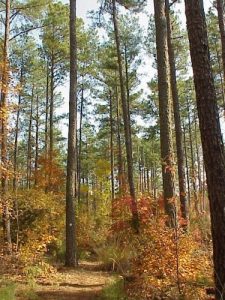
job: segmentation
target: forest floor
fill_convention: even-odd
[[[100,295],[104,287],[108,286],[114,282],[118,276],[109,273],[101,270],[101,265],[97,262],[81,262],[78,268],[74,269],[68,269],[64,267],[59,268],[59,269],[52,280],[45,278],[36,280],[33,289],[33,295],[36,300],[90,300],[101,299]],[[32,298],[29,294],[29,292],[26,292],[28,284],[26,283],[20,283],[17,291],[17,295],[16,299],[19,300],[31,299]]]

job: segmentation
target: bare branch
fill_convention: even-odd
[[[179,0],[174,0],[170,3],[169,7],[170,7],[178,1]]]
[[[44,27],[47,25],[40,25],[42,26],[31,27],[18,33],[19,34],[15,34],[11,39],[10,37],[10,41],[23,34],[25,34],[36,29],[39,29]]]

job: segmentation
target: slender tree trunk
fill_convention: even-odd
[[[7,154],[8,150],[7,143],[7,128],[8,124],[7,111],[9,88],[9,46],[10,24],[10,0],[6,0],[5,5],[6,5],[5,12],[6,13],[5,20],[5,32],[3,50],[3,63],[1,97],[1,113],[2,117],[1,124],[1,161],[4,168],[1,175],[2,196],[3,212],[3,230],[4,240],[7,246],[7,251],[9,254],[12,252],[11,231],[10,218],[9,205],[7,197],[8,189],[8,165]]]
[[[124,51],[125,68],[125,73],[126,77],[125,75],[126,89],[127,107],[128,121],[128,125],[130,133],[129,133],[132,138],[131,124],[130,111],[130,94],[129,79],[128,62],[127,51],[127,47],[125,44]]]
[[[134,229],[137,231],[139,226],[138,213],[136,199],[134,182],[133,173],[133,165],[132,148],[132,144],[130,128],[129,119],[129,114],[126,95],[125,90],[122,61],[121,55],[120,42],[119,32],[117,18],[116,5],[116,1],[114,0],[112,1],[113,9],[113,19],[115,39],[116,43],[117,55],[119,71],[120,87],[122,104],[123,116],[124,126],[125,140],[126,148],[127,162],[128,180],[130,193],[132,204],[132,220]]]
[[[141,167],[142,165],[141,169],[142,185],[142,190],[141,188],[142,195],[144,193],[145,189],[145,167],[144,154],[144,150],[142,146],[141,151]]]
[[[112,98],[112,94],[110,90],[109,100],[110,114],[110,156],[111,174],[111,193],[112,201],[114,201],[115,197],[115,192],[114,175],[114,147],[113,138],[114,134],[113,125],[113,113]]]
[[[153,167],[153,197],[155,201],[157,198],[157,192],[156,179],[157,173],[156,164],[154,164]]]
[[[21,92],[19,92],[18,101],[18,105],[16,117],[15,135],[14,144],[13,164],[14,175],[13,176],[13,183],[14,201],[14,207],[16,223],[16,251],[18,250],[19,242],[19,213],[17,196],[18,182],[18,176],[17,172],[18,166],[18,141],[19,133],[20,113],[20,109],[22,97],[21,96]],[[22,88],[23,82],[23,58],[22,60],[20,76],[20,84]]]
[[[79,144],[78,155],[77,172],[77,178],[78,182],[77,191],[77,195],[78,203],[80,203],[81,193],[81,164],[82,146],[82,127],[83,115],[84,97],[84,88],[82,83],[81,93],[81,97],[80,112],[80,120],[79,137]]]
[[[137,188],[137,192],[140,192],[141,188],[140,189],[141,184],[140,171],[140,167],[141,169],[140,164],[140,157],[139,144],[137,144],[137,154],[138,168],[138,173]]]
[[[18,147],[18,142],[19,130],[20,112],[21,101],[22,97],[21,96],[21,92],[19,92],[18,101],[18,105],[16,117],[15,135],[14,143],[14,147],[13,164],[14,171],[13,184],[13,191],[16,192],[17,188],[17,167],[18,161],[17,163]],[[22,62],[20,74],[20,84],[22,87],[23,81],[23,60]]]
[[[200,155],[199,150],[198,135],[197,120],[197,116],[195,113],[194,118],[194,124],[195,140],[195,149],[197,162],[198,176],[198,185],[200,196],[202,192],[202,187],[201,172],[201,168]]]
[[[46,71],[46,98],[45,115],[45,192],[47,192],[48,188],[48,175],[47,168],[48,152],[49,148],[48,150],[48,131],[49,111],[49,63],[47,58]]]
[[[173,165],[172,137],[171,130],[171,113],[169,99],[169,73],[168,58],[167,35],[167,26],[165,12],[165,0],[154,0],[155,15],[156,35],[157,58],[158,66],[158,79],[159,101],[160,130],[161,155],[162,165],[163,188],[164,194],[165,211],[169,217],[169,226],[175,226],[175,222],[176,216],[175,206],[173,202],[174,196],[174,184],[172,171]]]
[[[39,98],[37,95],[36,100],[36,125],[35,142],[35,181],[34,185],[36,186],[38,182],[37,181],[38,162],[39,156]]]
[[[76,164],[77,160],[76,157],[77,153],[76,146],[77,117],[77,52],[76,29],[76,0],[70,0],[70,85],[69,108],[69,120],[68,143],[67,172],[66,189],[66,248],[65,265],[69,267],[73,267],[77,265],[77,255],[75,217],[75,208],[74,204],[75,198],[75,192]]]
[[[143,172],[144,186],[144,193],[146,193],[147,189],[147,170],[145,166]]]
[[[225,161],[224,146],[221,131],[219,117],[219,112],[216,101],[216,95],[211,67],[206,23],[204,9],[202,0],[185,0],[186,14],[191,56],[196,94],[199,122],[207,180],[208,192],[210,207],[211,223],[213,246],[213,253],[216,300],[225,300],[225,213]]]
[[[202,208],[204,212],[206,209],[206,199],[205,195],[206,193],[206,189],[205,180],[206,182],[205,177],[205,170],[204,161],[203,164],[203,173],[202,177],[203,176],[202,180],[203,184],[202,201]]]
[[[27,161],[27,189],[30,189],[31,185],[31,169],[32,151],[32,128],[33,114],[33,110],[34,92],[34,85],[32,88],[31,102],[30,107],[29,128],[28,126],[28,144]]]
[[[89,168],[87,165],[87,170],[86,181],[87,187],[88,187],[86,195],[87,211],[89,211]],[[88,162],[88,143],[87,141],[85,145],[86,153],[86,158]]]
[[[194,204],[195,210],[197,214],[199,213],[198,204],[198,200],[196,184],[196,178],[195,161],[193,147],[193,140],[191,124],[192,124],[191,118],[190,107],[190,103],[188,97],[186,99],[186,103],[188,115],[188,125],[189,137],[189,141],[191,157],[191,180],[193,189],[194,199]]]
[[[54,126],[53,122],[54,112],[54,82],[55,80],[54,75],[55,61],[55,57],[54,52],[52,49],[51,60],[51,67],[50,86],[50,102],[49,121],[49,164],[50,168],[49,175],[49,188],[51,191],[52,187],[52,179],[53,173],[52,175],[53,160],[54,142]]]
[[[118,173],[119,191],[120,196],[123,192],[124,186],[125,185],[124,181],[124,177],[122,161],[122,148],[121,141],[120,122],[121,124],[120,115],[120,108],[119,97],[117,91],[117,86],[115,92],[116,93],[116,97],[117,113],[116,118],[117,116],[117,138],[118,158]]]
[[[216,43],[215,42],[215,47],[217,60],[219,71],[219,75],[221,88],[222,104],[223,102],[224,117],[225,115],[225,79],[223,77],[223,67],[221,66],[220,57],[220,51],[219,51]]]
[[[222,0],[216,0],[217,10],[218,14],[218,18],[220,33],[221,39],[222,53],[223,71],[223,85],[222,89],[223,91],[223,95],[225,92],[225,35],[224,12],[224,8],[223,10],[224,5],[224,1]],[[225,109],[225,104],[224,106],[224,111]]]
[[[189,208],[190,206],[190,196],[191,198],[190,191],[190,178],[189,173],[188,156],[187,149],[186,132],[185,126],[183,123],[183,135],[184,151],[185,160],[186,176],[187,188],[188,192],[188,196]]]
[[[184,154],[182,140],[182,132],[180,114],[180,108],[178,92],[177,86],[176,71],[174,52],[172,41],[171,21],[170,18],[169,0],[166,0],[166,8],[167,30],[167,34],[168,50],[170,70],[170,80],[173,102],[173,108],[175,124],[176,141],[177,159],[178,172],[179,186],[180,197],[181,211],[181,215],[184,219],[188,219],[188,209],[186,193],[185,178],[184,158]]]
[[[150,193],[150,184],[149,171],[150,173],[149,168],[147,168],[147,174],[146,172],[147,178],[147,191],[149,195]]]

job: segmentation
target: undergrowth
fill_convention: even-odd
[[[14,283],[8,282],[1,282],[0,285],[0,299],[3,300],[13,300],[17,299],[15,297],[15,293],[16,287]]]
[[[118,279],[109,285],[107,286],[103,289],[100,297],[99,300],[128,300],[128,299],[125,293],[124,288],[124,282],[122,278],[121,278],[119,279]]]

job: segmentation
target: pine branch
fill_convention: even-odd
[[[16,34],[11,38],[10,37],[10,41],[14,39],[23,34],[25,34],[33,30],[42,28],[48,26],[46,25],[40,25],[42,26],[31,27]]]

